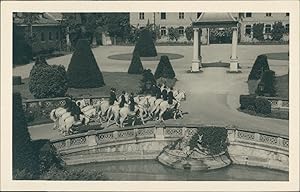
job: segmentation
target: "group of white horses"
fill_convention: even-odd
[[[82,114],[80,114],[80,120],[76,121],[74,116],[64,108],[60,107],[52,110],[50,114],[50,118],[54,121],[54,129],[58,129],[63,135],[69,135],[72,131],[72,127],[78,125],[83,124],[87,125],[89,123],[94,120],[100,122],[101,124],[106,122],[108,127],[113,119],[116,124],[121,127],[124,127],[124,121],[130,119],[132,120],[132,125],[134,125],[137,119],[140,119],[143,124],[145,124],[145,118],[149,118],[154,119],[160,121],[164,121],[163,116],[167,111],[173,114],[173,118],[175,119],[179,116],[182,117],[182,113],[180,109],[180,102],[186,99],[186,94],[184,91],[174,90],[173,93],[175,100],[173,100],[173,104],[171,105],[166,101],[161,98],[157,98],[153,96],[149,95],[144,96],[140,95],[135,96],[134,99],[135,104],[134,111],[131,111],[129,105],[129,95],[126,93],[124,94],[126,103],[123,108],[118,105],[121,101],[121,96],[115,101],[113,105],[109,105],[109,101],[106,99],[102,99],[94,104],[91,105],[84,100],[77,100],[76,102],[80,106]]]

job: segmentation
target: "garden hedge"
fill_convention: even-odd
[[[264,71],[262,78],[260,82],[260,85],[264,88],[261,90],[259,89],[259,85],[258,88],[256,91],[257,94],[260,95],[271,96],[275,96],[276,91],[275,86],[275,72],[271,70],[266,70],[268,71]]]
[[[259,55],[256,59],[251,71],[248,77],[248,80],[256,80],[261,79],[264,72],[264,71],[269,70],[269,66],[268,62],[267,57],[266,55]]]
[[[105,85],[102,73],[99,68],[94,56],[87,39],[79,39],[76,46],[76,49],[72,56],[67,72],[68,82],[68,86],[72,88],[92,88],[101,87]]]
[[[67,82],[66,72],[64,66],[60,65],[48,65],[44,59],[37,59],[35,64],[32,69],[30,73],[29,80],[29,89],[35,98],[46,98],[63,97],[68,89]]]
[[[257,98],[255,101],[255,112],[257,113],[266,114],[270,114],[271,112],[271,102],[270,102],[265,98]]]
[[[255,104],[256,96],[254,95],[240,95],[240,109],[256,110],[255,109]]]
[[[143,29],[140,34],[139,38],[134,49],[134,52],[138,52],[141,58],[142,57],[155,57],[157,56],[157,52],[153,41],[152,33],[147,29]]]
[[[144,70],[143,67],[140,57],[138,52],[134,52],[133,55],[130,66],[129,65],[128,73],[131,74],[142,74]]]
[[[156,79],[160,78],[160,77],[172,79],[173,78],[175,78],[175,73],[171,64],[169,60],[168,56],[161,56],[160,60],[157,66],[154,76]]]

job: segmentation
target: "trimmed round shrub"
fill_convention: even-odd
[[[60,65],[55,65],[41,64],[43,65],[37,64],[39,65],[34,65],[30,73],[29,80],[29,89],[35,98],[48,98],[61,97],[65,96],[65,94],[68,88],[67,83],[66,72],[64,66]]]
[[[255,112],[257,113],[266,114],[270,114],[271,112],[271,103],[265,98],[257,98],[255,101]]]
[[[156,85],[156,81],[153,74],[152,73],[150,69],[147,69],[143,71],[143,78],[141,80],[140,85],[140,89],[139,93],[142,94],[146,94],[151,93],[151,87],[154,85]]]
[[[169,60],[168,56],[161,56],[161,57],[155,72],[154,77],[157,79],[161,77],[166,78],[171,78],[169,79],[175,78],[175,73],[171,64]]]
[[[261,79],[264,72],[264,71],[269,70],[269,67],[267,57],[266,55],[259,55],[256,59],[251,71],[248,77],[248,80],[256,80]]]
[[[139,38],[134,49],[134,52],[138,52],[141,58],[142,57],[155,57],[157,56],[157,52],[153,41],[152,34],[148,29],[143,29],[140,34]]]
[[[92,88],[101,87],[105,85],[102,73],[101,72],[96,61],[93,53],[90,47],[89,43],[87,39],[80,39],[77,43],[75,52],[73,54],[67,71],[68,85],[69,87],[74,88]]]
[[[255,101],[256,97],[255,95],[240,95],[240,109],[253,109],[255,105]]]
[[[177,79],[175,78],[171,79],[165,78],[160,77],[162,78],[159,78],[156,80],[157,84],[162,85],[163,84],[167,86],[168,87],[174,87],[176,83]]]
[[[130,66],[129,65],[128,73],[131,74],[142,74],[144,69],[143,70],[143,66],[138,52],[134,52],[133,55]]]

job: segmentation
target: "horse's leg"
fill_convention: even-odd
[[[140,113],[142,124],[145,125],[144,118],[143,117],[143,113]]]
[[[159,114],[159,119],[158,120],[163,122],[164,121],[163,117],[162,117],[164,113],[166,110],[164,109],[165,110],[161,110],[161,112]]]

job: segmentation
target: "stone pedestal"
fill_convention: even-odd
[[[198,28],[194,28],[194,32],[193,49],[193,56],[191,72],[199,72],[200,70],[201,60],[200,62],[199,55],[200,53],[199,49],[200,51],[199,42],[199,30]]]
[[[232,37],[232,52],[230,60],[230,68],[229,72],[239,72],[238,65],[237,49],[238,37],[237,27],[235,27],[233,28]]]

